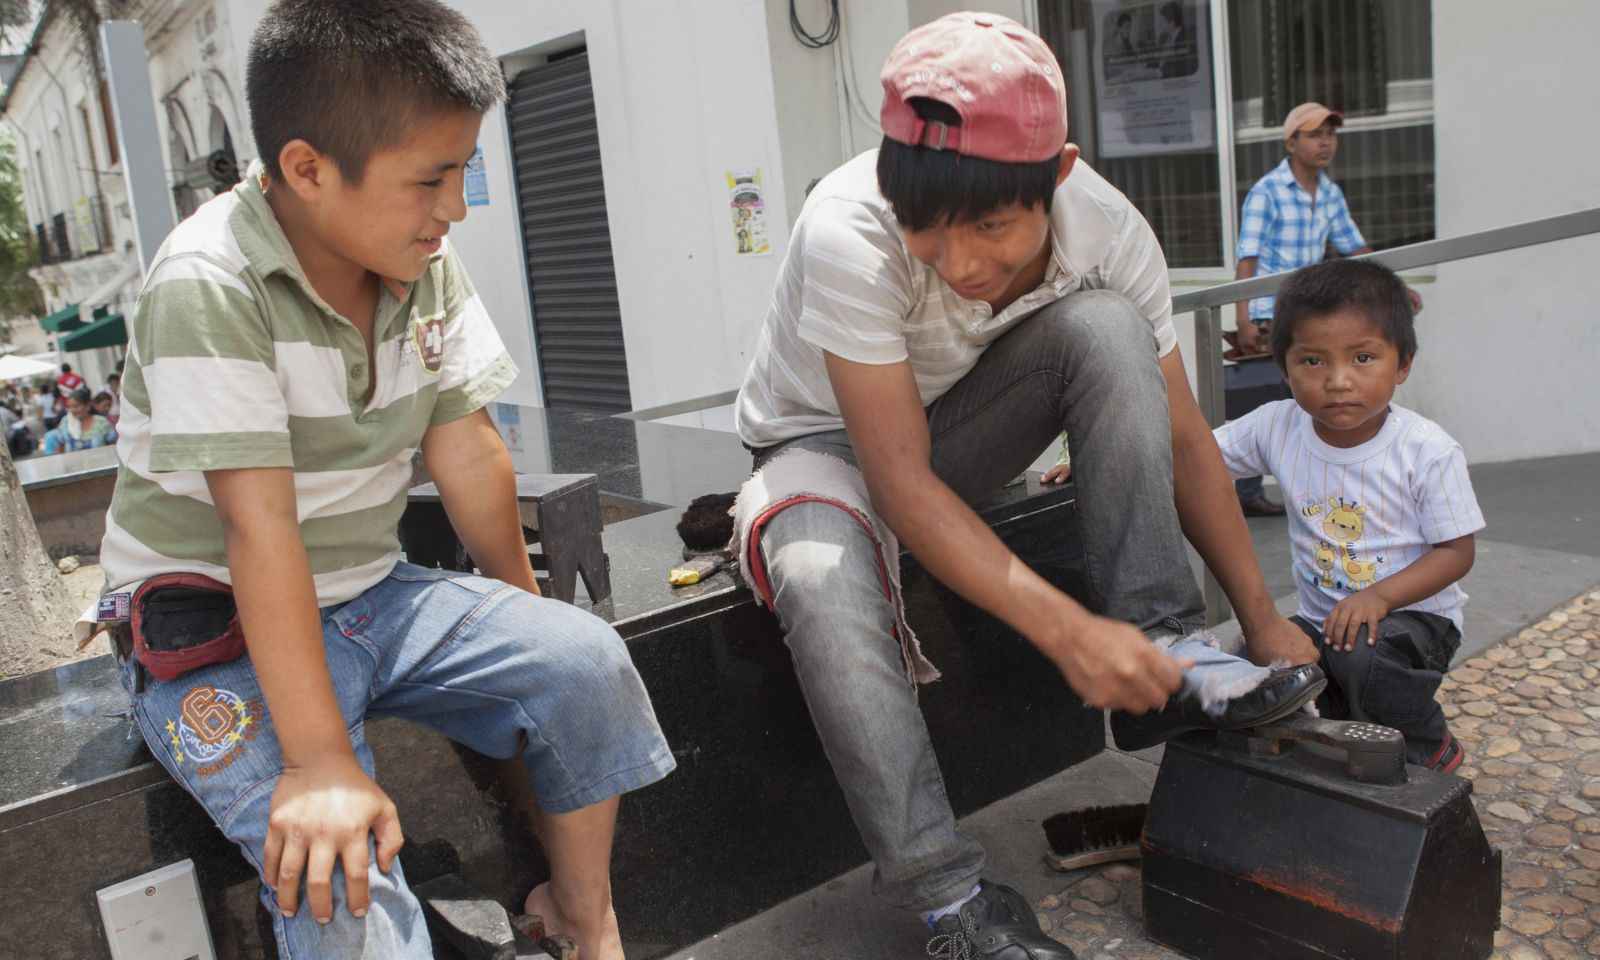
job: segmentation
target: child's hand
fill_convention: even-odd
[[[1407,295],[1412,307],[1414,314],[1419,314],[1423,308],[1423,300],[1419,292],[1408,286],[1406,289]]]
[[[1237,332],[1236,343],[1242,354],[1246,356],[1252,356],[1267,352],[1268,346],[1268,336],[1270,332],[1270,324],[1259,324],[1252,321],[1240,326]]]
[[[1365,590],[1350,595],[1336,604],[1323,625],[1324,636],[1331,650],[1348,652],[1353,649],[1361,626],[1367,625],[1367,641],[1369,646],[1376,645],[1380,621],[1390,613],[1390,605],[1373,590]]]
[[[315,918],[324,924],[333,918],[332,873],[335,861],[341,861],[345,877],[348,910],[356,917],[364,916],[369,905],[367,834],[375,835],[377,862],[386,874],[404,841],[394,804],[351,756],[334,756],[311,767],[286,768],[271,798],[268,832],[264,847],[263,877],[276,890],[281,911],[286,918],[295,914],[303,876],[307,900]]]
[[[1040,485],[1046,487],[1065,483],[1071,477],[1071,464],[1058,464],[1043,473],[1040,480]]]

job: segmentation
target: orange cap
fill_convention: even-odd
[[[1323,123],[1331,120],[1336,127],[1343,124],[1342,114],[1316,102],[1307,102],[1299,105],[1291,110],[1285,120],[1283,128],[1283,137],[1285,141],[1298,132],[1309,131],[1320,127]]]

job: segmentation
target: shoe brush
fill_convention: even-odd
[[[736,496],[735,492],[706,495],[696,498],[680,517],[677,530],[684,544],[683,563],[672,567],[668,573],[669,583],[674,587],[696,584],[708,578],[732,559],[730,544],[734,527],[731,512]]]
[[[1140,840],[1147,810],[1146,803],[1094,807],[1051,815],[1043,823],[1048,846],[1046,857],[1048,863],[1057,871],[1070,871],[1110,862],[1140,859]]]

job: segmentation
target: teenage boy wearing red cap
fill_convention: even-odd
[[[860,468],[875,511],[925,568],[962,596],[1015,628],[1052,660],[1087,704],[1139,713],[1162,707],[1179,687],[1184,667],[1149,641],[1200,626],[1205,605],[1186,561],[1183,530],[1220,578],[1243,623],[1253,659],[1311,663],[1317,650],[1272,607],[1219,449],[1193,398],[1175,340],[1165,258],[1144,218],[1067,144],[1065,86],[1053,54],[1040,39],[1004,16],[958,12],[912,31],[893,49],[883,70],[882,146],[842,165],[813,188],[797,220],[757,351],[736,403],[738,430],[762,467],[783,450],[828,453]],[[935,955],[1057,960],[1073,954],[1040,932],[1028,903],[1013,890],[980,879],[984,850],[957,829],[902,653],[870,530],[849,512],[814,500],[788,507],[765,521],[758,550],[811,713],[875,867],[874,891],[888,903],[919,912],[935,928]],[[1070,437],[1087,571],[1104,615],[1094,615],[1034,573],[1005,547],[968,505],[1017,476],[1065,427]],[[1174,498],[1174,466],[1185,482]]]
[[[1326,172],[1337,152],[1337,129],[1343,125],[1343,115],[1317,102],[1305,102],[1292,109],[1285,119],[1282,136],[1287,156],[1252,187],[1244,201],[1237,252],[1236,279],[1290,271],[1322,262],[1330,241],[1341,256],[1358,256],[1372,251],[1353,220],[1341,190]],[[1238,304],[1235,344],[1245,355],[1266,353],[1275,298],[1264,297]],[[1253,516],[1282,515],[1285,508],[1265,498],[1261,476],[1237,480],[1236,491],[1244,513]],[[1421,311],[1421,297],[1408,287],[1414,311]]]

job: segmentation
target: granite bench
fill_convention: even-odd
[[[106,514],[112,499],[117,467],[115,447],[101,447],[64,454],[32,457],[15,462],[19,480],[46,552],[54,562],[68,556],[93,556],[99,552],[99,545],[104,536]]]
[[[803,704],[776,621],[729,572],[677,591],[666,585],[666,569],[679,559],[675,509],[697,494],[733,489],[748,470],[748,457],[730,434],[528,409],[520,411],[524,434],[540,436],[512,458],[528,473],[595,473],[606,497],[658,510],[604,527],[614,606],[608,617],[628,644],[680,766],[667,780],[623,800],[614,858],[615,898],[630,956],[643,960],[669,953],[856,866],[866,858]],[[213,938],[234,957],[273,957],[271,930],[250,868],[160,767],[119,715],[126,703],[107,657],[0,683],[0,897],[8,918],[0,927],[0,956],[85,959],[109,957],[94,906],[94,891],[186,857],[195,860]],[[964,815],[1078,763],[1104,748],[1101,714],[1084,708],[1049,663],[1004,625],[968,605],[909,562],[904,577],[911,621],[946,678],[923,689],[922,701],[956,814]],[[405,721],[378,718],[366,725],[383,785],[400,808],[409,841],[401,859],[413,884],[451,873],[510,908],[546,871],[531,832],[530,791],[517,763],[481,757]],[[1048,579],[1082,596],[1081,563],[1070,486],[1043,491],[1031,483],[1008,490],[981,511],[1005,541]]]

